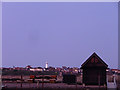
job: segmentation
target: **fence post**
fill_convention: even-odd
[[[21,74],[21,89],[22,87],[23,76]]]
[[[42,90],[44,90],[44,75],[42,75]]]

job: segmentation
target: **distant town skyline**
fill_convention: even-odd
[[[109,68],[118,68],[118,6],[117,2],[85,2],[87,3],[80,2],[72,3],[66,2],[62,3],[55,3],[49,2],[45,3],[41,2],[37,3],[14,3],[4,2],[2,5],[2,27],[3,25],[2,32],[2,62],[3,67],[22,66],[30,65],[33,66],[38,66],[45,67],[45,62],[47,61],[49,65],[49,66],[58,67],[64,66],[71,67],[81,67],[81,65],[91,54],[95,52],[107,63]]]

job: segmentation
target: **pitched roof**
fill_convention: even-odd
[[[98,56],[95,52],[84,62],[81,66],[82,69],[87,63],[88,62],[89,62],[92,57],[96,57],[107,69],[108,65]]]

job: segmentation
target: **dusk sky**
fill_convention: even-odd
[[[110,2],[112,3],[106,2],[99,2],[81,3],[83,2],[70,3],[66,2],[62,3],[44,3],[40,2],[34,3],[24,3],[26,2],[20,3],[12,3],[4,2],[2,5],[2,12],[3,10],[2,17],[2,59],[3,67],[21,66],[26,67],[24,66],[30,65],[34,67],[37,66],[45,67],[45,62],[47,61],[49,66],[58,67],[66,66],[73,67],[81,67],[81,65],[91,54],[95,52],[107,63],[109,68],[117,68],[118,66],[118,9],[117,2]]]

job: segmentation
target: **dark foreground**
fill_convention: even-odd
[[[1,90],[108,90],[105,88],[95,88],[89,87],[86,87],[82,88],[6,88]]]
[[[40,84],[34,83],[23,83],[21,88],[21,83],[5,83],[6,87],[3,89],[1,90],[107,90],[105,86],[84,86],[77,84],[78,85],[74,84],[70,85],[63,83],[43,83],[45,84],[39,83]]]

